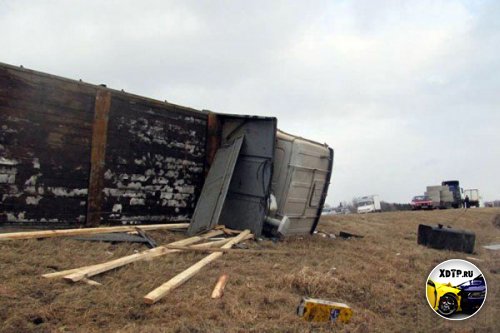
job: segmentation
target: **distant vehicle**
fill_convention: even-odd
[[[322,215],[333,215],[337,214],[337,210],[336,212],[335,208],[331,207],[324,207],[322,210],[321,216]]]
[[[412,210],[430,209],[434,209],[433,201],[430,197],[423,195],[424,196],[420,195],[421,196],[416,196],[412,198],[411,204]]]
[[[351,213],[347,207],[337,206],[339,207],[327,207],[323,208],[321,215],[336,215],[341,214],[346,215]]]
[[[477,189],[468,189],[464,190],[464,196],[468,196],[469,200],[469,206],[480,207],[480,199],[479,190]]]
[[[378,195],[371,195],[355,199],[355,201],[357,208],[357,212],[358,214],[374,212],[379,212],[381,211],[381,207],[380,200]]]
[[[463,205],[464,194],[463,193],[463,188],[460,187],[459,182],[458,180],[451,180],[449,181],[443,181],[441,185],[444,186],[448,186],[449,191],[452,193],[452,197],[453,197],[451,205],[454,208],[461,208]]]
[[[427,186],[425,194],[427,196],[432,200],[433,206],[435,208],[445,209],[448,208],[461,208],[463,205],[463,201],[464,197],[463,190],[459,185],[459,180],[453,180],[451,181],[443,181],[441,185],[433,186]]]

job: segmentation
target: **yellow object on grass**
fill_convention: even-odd
[[[353,312],[351,308],[346,304],[311,298],[304,297],[301,302],[297,310],[298,315],[304,319],[304,320],[318,322],[338,322],[347,323],[351,319]]]

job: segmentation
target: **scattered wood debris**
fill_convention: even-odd
[[[198,248],[195,246],[175,246],[167,245],[166,248],[168,249],[195,252],[213,253],[216,252],[230,253],[243,254],[287,254],[289,253],[284,251],[268,250],[253,250],[247,249],[249,250],[238,248],[210,248],[204,247],[206,248]]]
[[[46,278],[59,278],[68,276],[75,273],[79,273],[77,276],[67,277],[69,280],[78,281],[78,278],[82,279],[83,278],[93,276],[140,260],[145,260],[154,258],[171,253],[179,252],[181,250],[169,250],[162,246],[155,248],[109,261],[104,263],[93,265],[57,272],[41,275]],[[191,237],[169,244],[171,245],[182,246],[196,243],[207,238],[222,234],[223,232],[219,230],[215,230],[205,234],[205,235]],[[211,242],[210,245],[215,242]],[[72,279],[76,277],[76,280]]]
[[[46,278],[62,278],[68,281],[85,283],[94,286],[101,286],[102,284],[89,278],[91,277],[140,260],[150,260],[168,254],[191,251],[213,252],[204,258],[149,293],[144,298],[144,303],[151,304],[157,302],[172,290],[178,287],[200,271],[205,266],[219,258],[225,253],[275,253],[279,251],[265,250],[254,250],[232,249],[233,246],[245,240],[253,238],[250,230],[239,231],[228,229],[223,226],[218,226],[214,230],[165,245],[159,247],[151,238],[150,240],[154,248],[98,264],[44,274],[42,276]],[[135,236],[123,232],[137,232],[139,237],[149,238],[142,229],[154,230],[149,225],[142,228],[124,227],[49,231],[5,234],[3,239],[16,239],[37,238],[41,235],[46,237],[71,236],[78,232],[98,233],[102,231],[107,233],[111,231],[122,232],[121,236]],[[227,275],[221,275],[212,293],[212,298],[221,298],[228,279]],[[208,240],[224,234],[234,236],[213,241]],[[177,224],[174,228],[184,228],[184,224]],[[173,227],[169,224],[167,230]],[[202,241],[205,243],[195,244]]]
[[[209,255],[184,271],[174,277],[159,287],[147,294],[144,298],[144,302],[148,304],[154,304],[162,298],[172,290],[176,288],[188,280],[193,276],[199,272],[203,267],[214,261],[224,254],[221,252],[217,252]],[[250,234],[250,230],[245,230],[238,235],[222,246],[222,249],[229,249],[235,244],[245,239]]]
[[[222,297],[224,293],[224,290],[228,280],[228,275],[226,274],[224,274],[219,277],[217,282],[212,292],[211,297],[213,299],[217,299]]]

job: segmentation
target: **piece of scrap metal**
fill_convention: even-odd
[[[87,236],[76,237],[72,237],[72,239],[83,241],[107,242],[116,243],[124,242],[137,243],[143,243],[149,247],[151,247],[149,241],[140,235],[124,233],[105,233],[103,234],[99,234]]]

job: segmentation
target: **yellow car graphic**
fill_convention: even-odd
[[[427,282],[427,297],[431,307],[439,313],[444,316],[449,316],[458,311],[462,311],[461,306],[461,295],[459,295],[461,289],[454,287],[449,283],[441,283],[435,282],[429,279]]]

